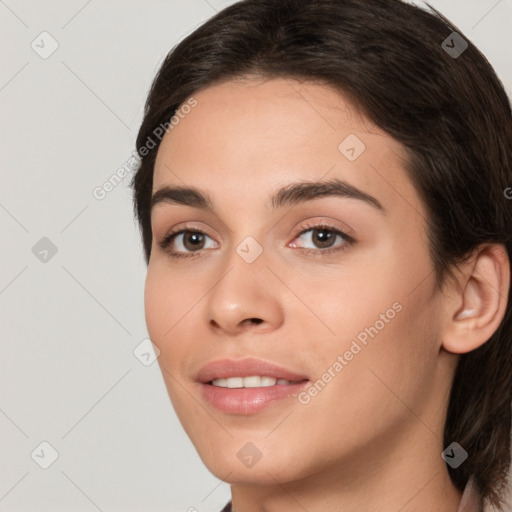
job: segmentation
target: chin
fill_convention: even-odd
[[[287,457],[280,453],[271,453],[275,450],[267,450],[259,455],[249,443],[243,443],[241,450],[236,442],[236,449],[234,444],[224,449],[213,450],[209,448],[204,452],[198,449],[198,454],[206,467],[214,476],[228,483],[242,483],[260,485],[270,484],[275,485],[276,481],[281,483],[295,480],[305,477],[308,473],[304,466],[297,464],[296,455]],[[253,453],[251,461],[251,450]]]

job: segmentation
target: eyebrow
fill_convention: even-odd
[[[292,183],[281,188],[271,197],[270,202],[271,209],[275,210],[287,206],[291,206],[324,197],[339,197],[356,199],[362,201],[383,213],[387,211],[376,198],[337,177],[326,181]],[[212,212],[214,211],[214,205],[209,195],[194,187],[174,186],[176,187],[164,186],[153,194],[150,204],[150,212],[158,204],[163,203],[184,205]]]

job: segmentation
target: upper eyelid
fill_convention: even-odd
[[[339,216],[333,217],[332,214],[326,213],[322,215],[317,213],[317,215],[307,215],[307,219],[302,221],[294,222],[294,225],[301,224],[303,225],[307,223],[310,227],[306,229],[313,229],[314,227],[326,225],[329,228],[338,230],[350,237],[354,239],[357,234],[356,230],[349,224],[338,217]],[[216,217],[215,219],[214,226],[219,221],[217,228],[214,227],[215,232],[219,233],[218,228],[227,232],[228,236],[234,236],[234,231],[221,220]],[[185,221],[177,223],[177,225],[184,225],[186,226],[176,231],[189,230],[188,223],[196,223],[209,225],[211,219],[205,221],[199,218],[194,221]],[[267,232],[272,231],[280,224],[283,218],[276,223],[272,223],[271,227]],[[204,229],[193,226],[189,231],[201,231],[208,235]],[[218,235],[221,241],[225,238],[221,235]]]
[[[301,228],[300,226],[301,231],[297,232],[295,236],[307,230],[322,227],[340,231],[348,235],[356,231],[348,224],[338,219],[334,219],[331,221],[319,220],[322,219],[328,219],[332,218],[328,215],[326,216],[319,216],[317,221],[313,216],[313,220],[310,219],[296,224],[302,224]],[[194,231],[201,232],[208,234],[203,228],[189,225],[186,222],[178,224],[185,224],[184,226],[177,229],[174,228],[163,235],[164,237],[171,232],[176,233],[183,231]],[[341,223],[342,227],[334,225],[336,223]],[[233,230],[228,228],[228,230],[232,235]],[[276,226],[274,225],[271,230]]]
[[[347,230],[324,222],[318,222],[308,226],[300,226],[299,229],[301,230],[294,234],[295,237],[304,233],[311,230],[320,229],[324,229],[328,230],[337,231],[348,236]],[[206,235],[212,238],[206,231],[201,228],[197,228],[193,226],[186,226],[181,228],[170,231],[164,234],[162,238],[167,238],[171,236],[176,236],[185,232],[198,232]]]

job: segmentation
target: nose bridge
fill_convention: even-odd
[[[233,331],[240,329],[249,319],[261,324],[277,326],[282,320],[283,311],[279,299],[279,295],[274,287],[279,283],[274,283],[272,273],[267,269],[268,258],[263,245],[252,236],[246,236],[243,240],[233,247],[224,264],[222,273],[208,295],[208,305],[206,309],[207,322],[212,323],[226,330]]]

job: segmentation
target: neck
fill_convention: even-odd
[[[271,477],[272,483],[257,484],[235,483],[231,486],[233,512],[296,512],[303,509],[309,512],[342,511],[375,512],[457,512],[462,494],[452,483],[445,463],[440,455],[443,450],[441,439],[416,420],[416,428],[414,432],[391,434],[380,439],[375,446],[367,446],[366,453],[372,454],[363,460],[358,450],[357,456],[345,458],[342,462],[295,480],[280,479],[278,473],[267,467],[266,475]]]

